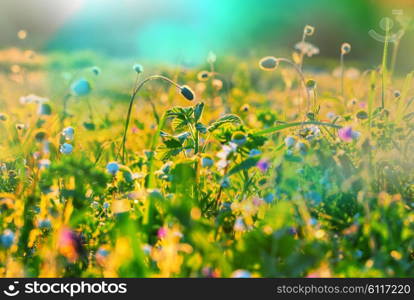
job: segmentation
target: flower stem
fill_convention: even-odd
[[[336,128],[338,129],[342,127],[342,126],[331,123],[327,123],[315,121],[304,121],[306,122],[301,122],[287,123],[283,124],[273,127],[258,131],[253,134],[257,135],[261,135],[268,134],[288,128],[297,126],[310,125],[314,125],[331,127]]]
[[[125,147],[128,129],[131,117],[131,114],[134,101],[135,98],[140,89],[148,82],[154,80],[163,80],[174,86],[175,86],[180,89],[180,86],[176,83],[168,78],[164,76],[158,75],[154,75],[149,77],[148,77],[139,83],[133,91],[130,98],[130,101],[128,109],[127,116],[124,129],[122,143],[121,147],[122,151],[122,162],[124,165],[125,161],[125,154],[126,150]]]
[[[381,69],[382,73],[382,83],[381,102],[381,108],[384,109],[385,105],[385,95],[387,75],[387,60],[388,52],[389,36],[390,24],[389,19],[386,19],[386,31],[384,45],[382,61],[382,65]]]
[[[278,58],[279,61],[282,61],[287,63],[293,66],[293,67],[299,76],[300,79],[306,92],[307,100],[307,111],[309,111],[311,102],[310,95],[310,94],[307,88],[306,87],[306,83],[305,78],[302,71],[301,70],[297,65],[290,60],[285,58]]]

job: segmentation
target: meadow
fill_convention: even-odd
[[[25,49],[5,49],[0,52],[0,269],[1,277],[333,277],[414,277],[414,250],[413,105],[413,73],[399,75],[394,69],[398,48],[385,40],[383,58],[374,69],[357,68],[346,60],[353,46],[346,42],[338,46],[338,59],[317,70],[306,65],[319,53],[318,47],[308,42],[316,29],[308,25],[298,35],[298,43],[289,55],[250,58],[245,60],[209,53],[203,65],[191,68],[112,60],[90,53],[72,55],[60,53],[44,54]]]

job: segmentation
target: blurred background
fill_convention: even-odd
[[[383,45],[368,34],[369,29],[384,35],[379,21],[385,16],[392,17],[396,10],[401,14],[411,17],[414,7],[414,0],[344,0],[340,1],[324,0],[305,1],[301,0],[168,0],[1,0],[0,5],[0,48],[21,47],[43,52],[64,52],[89,51],[106,56],[177,64],[196,65],[203,61],[210,50],[220,56],[229,55],[241,57],[286,54],[300,40],[304,25],[309,24],[315,27],[317,32],[308,40],[320,48],[319,57],[337,59],[340,44],[345,41],[352,44],[353,50],[350,59],[363,61],[367,64],[377,64],[380,57]],[[413,65],[407,67],[407,59],[414,51],[413,32],[409,31],[402,41],[399,61],[404,63],[403,68],[414,69]],[[20,30],[26,30],[27,39],[19,39],[16,33]],[[391,30],[398,30],[397,22]]]

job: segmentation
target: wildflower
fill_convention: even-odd
[[[210,75],[211,74],[207,71],[203,71],[199,72],[197,76],[198,80],[203,81],[205,81],[209,79]]]
[[[23,30],[19,30],[17,34],[18,38],[22,40],[26,39],[27,35],[27,31],[22,29]]]
[[[274,194],[270,193],[266,194],[264,197],[264,201],[267,203],[271,203],[273,202],[275,198]]]
[[[253,150],[250,150],[249,154],[250,158],[252,156],[260,155],[261,153],[261,151],[257,149],[252,149]]]
[[[204,277],[211,278],[218,278],[220,276],[220,272],[216,269],[212,269],[211,267],[203,267],[201,272]]]
[[[164,227],[162,227],[158,229],[157,233],[157,237],[160,239],[165,238],[167,234],[167,229]]]
[[[207,56],[207,61],[209,64],[213,64],[216,60],[216,54],[214,52],[210,51]]]
[[[202,167],[207,167],[207,168],[212,166],[214,163],[213,159],[209,156],[204,156],[201,161]]]
[[[328,112],[326,115],[328,119],[333,120],[337,117],[335,113],[333,112]]]
[[[143,73],[144,69],[142,65],[140,64],[135,64],[133,65],[133,69],[136,73],[140,74]]]
[[[105,209],[109,209],[110,205],[110,203],[108,202],[104,202],[103,205],[104,210]]]
[[[246,227],[242,218],[241,217],[237,217],[239,218],[236,218],[234,226],[234,231],[239,232],[245,231],[246,229]]]
[[[306,83],[306,88],[309,90],[313,90],[315,89],[317,84],[316,85],[316,81],[312,80],[308,80]]]
[[[220,169],[225,169],[223,168],[227,167],[228,163],[228,161],[224,159],[222,159],[218,161],[217,164],[217,168]]]
[[[250,108],[249,104],[244,104],[240,109],[240,111],[244,112],[248,112]]]
[[[73,95],[76,96],[83,96],[89,94],[91,90],[91,86],[89,82],[86,79],[82,78],[73,83],[71,86],[71,90]]]
[[[80,236],[70,229],[65,228],[60,231],[59,235],[58,244],[59,253],[67,258],[69,262],[73,263],[79,258],[82,251],[82,246],[80,238]]]
[[[339,138],[345,142],[350,142],[355,139],[358,139],[360,135],[360,133],[356,131],[353,131],[352,127],[348,126],[349,127],[342,127],[342,128],[338,130],[338,134]]]
[[[47,219],[43,219],[38,222],[38,227],[42,229],[47,229],[51,228],[51,222],[50,220],[46,218]]]
[[[399,98],[401,96],[401,92],[398,90],[394,90],[393,94],[395,98]]]
[[[47,103],[41,103],[43,104],[39,104],[38,109],[38,114],[41,115],[51,115],[52,110],[50,105]]]
[[[21,104],[33,104],[31,103],[38,104],[42,104],[49,101],[49,99],[47,98],[42,97],[32,94],[28,94],[30,95],[20,97],[20,99],[19,99]]]
[[[304,35],[308,36],[312,36],[314,33],[315,29],[314,27],[310,25],[306,25],[304,28]]]
[[[349,54],[351,50],[351,45],[348,43],[343,43],[341,46],[341,53],[342,55]]]
[[[308,140],[312,140],[320,135],[320,131],[321,132],[319,127],[317,126],[311,126],[307,128],[307,134],[306,139]]]
[[[352,135],[351,133],[353,139],[355,140],[359,139],[359,138],[361,134],[361,133],[357,131],[352,131]]]
[[[270,56],[265,56],[267,57],[263,57],[259,62],[259,67],[263,70],[267,71],[271,71],[275,70],[278,66],[279,62],[276,57]]]
[[[228,177],[224,177],[221,181],[220,184],[222,188],[226,188],[230,187],[230,179]]]
[[[106,264],[107,258],[108,257],[110,253],[108,249],[106,247],[102,246],[96,251],[95,258],[97,262],[100,266],[104,266]]]
[[[5,121],[9,118],[8,117],[6,114],[2,113],[0,113],[0,121]]]
[[[240,269],[235,271],[231,274],[232,279],[233,278],[251,278],[251,274],[250,272],[245,270]]]
[[[180,89],[181,93],[187,100],[191,101],[195,98],[194,93],[191,89],[191,88],[186,85],[182,85]]]
[[[38,163],[39,169],[45,169],[49,167],[51,163],[49,159],[40,159]]]
[[[295,145],[295,149],[301,153],[303,156],[306,153],[307,149],[307,145],[303,142],[299,142]]]
[[[97,76],[100,75],[101,72],[100,68],[99,68],[96,66],[95,66],[91,68],[92,73]]]
[[[239,146],[243,145],[247,140],[247,139],[244,133],[240,131],[236,131],[238,132],[233,133],[232,138],[232,142],[238,145]]]
[[[304,41],[302,41],[298,43],[293,47],[298,51],[299,51],[308,57],[311,57],[315,55],[319,54],[320,51],[319,48],[312,44]]]
[[[238,145],[232,142],[230,142],[229,145],[225,145],[223,146],[221,151],[217,153],[217,157],[221,158],[219,159],[221,160],[217,163],[217,167],[220,169],[221,169],[225,168],[228,164],[228,158],[231,154],[232,153],[236,151]]]
[[[368,117],[368,116],[367,112],[363,111],[359,111],[356,115],[357,118],[361,120],[367,119]]]
[[[237,144],[230,142],[229,145],[224,145],[223,144],[222,149],[216,156],[222,159],[226,159],[231,153],[235,152],[237,148]]]
[[[318,204],[322,202],[322,195],[319,193],[315,191],[309,191],[309,192],[305,194],[306,199],[316,204]]]
[[[71,144],[65,143],[60,146],[60,152],[63,154],[71,154],[73,150],[73,146]]]
[[[116,162],[109,162],[106,167],[107,171],[112,175],[114,175],[118,172],[119,168],[119,164]]]
[[[0,238],[1,245],[5,248],[9,248],[13,245],[15,237],[15,236],[12,230],[6,229],[3,233]]]
[[[212,87],[213,86],[215,90],[221,90],[223,86],[223,81],[219,79],[213,79],[212,83]]]
[[[144,244],[142,247],[143,252],[147,255],[149,255],[151,253],[152,247],[152,246],[148,244]]]
[[[295,145],[296,141],[296,139],[294,137],[290,136],[289,136],[285,138],[284,141],[287,148],[291,148]]]
[[[264,159],[263,159],[259,160],[259,161],[256,166],[260,171],[264,173],[265,172],[269,169],[270,165],[268,161]]]
[[[67,127],[63,129],[62,134],[65,138],[65,139],[69,141],[73,140],[74,136],[74,128],[72,127]]]
[[[16,129],[20,131],[21,130],[25,129],[26,127],[26,125],[24,124],[18,123],[20,124],[16,124]]]

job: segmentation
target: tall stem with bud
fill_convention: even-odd
[[[178,84],[165,76],[157,75],[147,77],[138,84],[136,86],[131,95],[126,119],[124,129],[122,142],[121,146],[122,150],[122,163],[125,163],[126,143],[128,129],[131,117],[132,109],[135,98],[140,89],[147,83],[153,80],[162,80],[180,89],[182,95],[188,100],[193,100],[194,96],[193,92],[186,86],[182,86]]]

